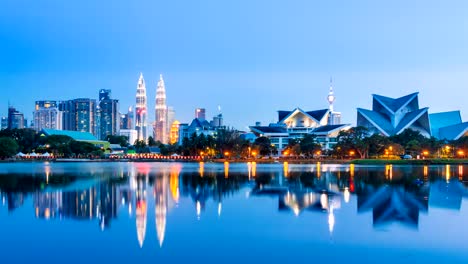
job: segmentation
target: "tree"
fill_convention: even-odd
[[[368,130],[364,127],[360,126],[358,127],[354,127],[348,130],[344,131],[340,131],[340,132],[337,138],[339,143],[335,146],[335,150],[339,148],[341,155],[345,154],[352,150],[359,154],[360,158],[364,158],[368,157],[369,143],[365,140],[368,135]]]
[[[316,142],[316,138],[314,135],[306,134],[299,142],[301,153],[305,154],[307,156],[313,156],[314,153],[321,150],[321,145]]]
[[[6,158],[11,157],[17,154],[19,146],[18,145],[16,141],[10,138],[6,137],[0,137],[0,157],[2,158]]]
[[[106,137],[106,141],[107,141],[111,144],[118,144],[123,147],[127,147],[129,143],[128,142],[128,137],[124,136],[111,135],[107,135]]]
[[[142,152],[146,151],[147,146],[145,141],[143,140],[136,140],[134,144],[135,150],[138,153],[144,153]]]
[[[259,137],[255,140],[254,145],[254,147],[257,148],[260,155],[270,155],[273,150],[270,139],[266,137]]]
[[[148,146],[152,147],[157,146],[159,146],[155,140],[152,136],[149,136],[148,139]]]
[[[385,153],[385,149],[391,144],[391,141],[386,137],[378,134],[374,134],[364,139],[368,145],[369,147],[368,155],[371,156],[377,156],[381,155]]]
[[[23,152],[24,153],[29,153],[33,151],[38,145],[39,143],[39,138],[37,133],[32,129],[7,129],[0,131],[0,137],[8,137],[16,141],[19,147],[19,151]]]

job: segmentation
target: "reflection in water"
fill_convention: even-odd
[[[35,218],[49,220],[60,219],[67,220],[92,221],[96,220],[102,230],[106,230],[120,213],[128,211],[129,217],[135,217],[136,230],[139,247],[143,247],[147,230],[147,221],[152,221],[148,209],[155,212],[156,237],[161,248],[167,236],[168,216],[179,203],[191,201],[191,208],[195,209],[195,217],[200,220],[207,204],[212,201],[218,216],[222,214],[224,200],[238,193],[241,189],[250,190],[250,197],[272,197],[278,201],[277,211],[288,212],[299,218],[302,213],[315,212],[323,216],[323,222],[328,224],[328,232],[333,233],[337,224],[346,220],[338,213],[342,206],[354,206],[354,200],[357,204],[357,213],[372,213],[372,223],[375,228],[392,223],[399,223],[412,228],[418,227],[420,213],[428,214],[431,207],[460,211],[463,198],[468,197],[468,192],[465,183],[464,166],[438,166],[404,167],[388,165],[384,167],[356,167],[352,165],[324,165],[317,164],[311,168],[285,163],[263,169],[254,162],[238,165],[226,163],[221,166],[201,163],[192,170],[184,170],[184,164],[172,163],[166,166],[156,167],[147,163],[129,163],[128,168],[124,166],[109,172],[95,172],[94,177],[88,177],[86,181],[72,173],[62,173],[54,170],[54,165],[45,164],[43,173],[31,175],[0,175],[0,197],[3,205],[11,212],[24,205],[27,198],[32,197]],[[154,205],[152,196],[148,198],[147,191],[153,189]],[[119,211],[120,206],[126,210]],[[458,168],[458,177],[450,177],[457,174]]]

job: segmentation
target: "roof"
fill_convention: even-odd
[[[416,98],[419,93],[416,92],[396,99],[383,96],[375,94],[374,93],[373,98],[380,102],[383,105],[390,110],[395,113],[396,112],[400,109],[406,105],[415,98]]]
[[[287,131],[285,127],[279,126],[251,126],[250,128],[253,132],[262,133],[287,133]]]
[[[358,108],[357,111],[366,119],[371,123],[384,134],[388,136],[392,135],[393,133],[393,128],[389,120],[383,115],[377,112],[369,110]],[[358,126],[360,125],[359,123]]]
[[[284,111],[282,110],[278,111],[279,122],[281,122],[293,115],[296,111],[302,113],[307,116],[316,121],[319,122],[324,118],[329,111],[329,109],[325,109],[310,111],[305,111],[299,108],[296,108],[292,111]]]
[[[444,127],[439,129],[439,139],[456,140],[457,140],[463,136],[468,132],[468,122],[464,122],[466,123],[461,123],[456,125]]]
[[[312,133],[328,133],[337,129],[346,127],[351,125],[345,124],[340,124],[338,125],[327,125],[319,127],[318,127],[311,132]]]
[[[453,126],[454,125],[461,124],[462,122],[460,111],[451,111],[447,112],[435,113],[429,115],[430,122],[432,135],[437,138],[439,138],[439,129],[443,127]]]
[[[417,121],[419,118],[428,112],[428,108],[423,108],[418,110],[407,113],[404,117],[399,123],[397,127],[395,128],[395,132],[396,134],[400,133],[407,128]]]
[[[49,136],[54,135],[61,135],[68,136],[77,141],[98,141],[98,139],[92,134],[88,132],[71,131],[65,130],[44,129],[43,129],[42,131],[45,135]]]
[[[207,128],[211,127],[210,123],[207,121],[203,119],[196,118],[194,119],[193,119],[190,125],[190,127],[194,127],[197,128],[195,127],[202,128]]]
[[[278,121],[281,121],[282,120],[292,112],[293,111],[287,111],[279,110],[278,113]]]

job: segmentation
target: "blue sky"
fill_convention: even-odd
[[[335,109],[343,112],[343,122],[355,123],[356,107],[371,108],[371,93],[397,97],[416,91],[420,91],[420,106],[429,106],[431,112],[460,109],[464,119],[468,121],[468,108],[466,101],[468,78],[468,22],[466,1],[337,1],[255,1],[247,0],[225,1],[210,0],[190,1],[157,1],[153,0],[125,1],[2,0],[0,7],[0,115],[6,116],[8,101],[31,118],[35,100],[46,99],[62,100],[83,97],[97,98],[99,88],[111,89],[114,98],[120,99],[122,111],[134,103],[139,72],[143,72],[147,83],[149,108],[153,110],[156,85],[160,72],[165,76],[168,104],[175,108],[177,120],[190,122],[196,107],[206,107],[209,119],[216,113],[220,104],[226,123],[242,129],[258,120],[265,124],[276,120],[276,111],[300,107],[306,110],[325,108],[330,75],[333,77],[337,99]]]

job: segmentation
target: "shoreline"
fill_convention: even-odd
[[[258,164],[280,164],[286,162],[289,164],[315,164],[319,163],[324,164],[344,164],[367,165],[447,165],[451,164],[468,165],[468,159],[415,159],[411,160],[383,159],[357,159],[351,160],[329,159],[288,159],[282,158],[280,159],[214,159],[196,160],[198,159],[190,160],[175,160],[169,159],[165,160],[157,159],[159,160],[151,159],[37,159],[27,160],[23,159],[19,160],[11,159],[13,160],[0,160],[0,163],[25,163],[44,162],[63,163],[108,162],[169,162],[192,163],[204,162],[207,163],[218,163],[222,164],[226,162],[233,163],[242,163],[255,162]]]

